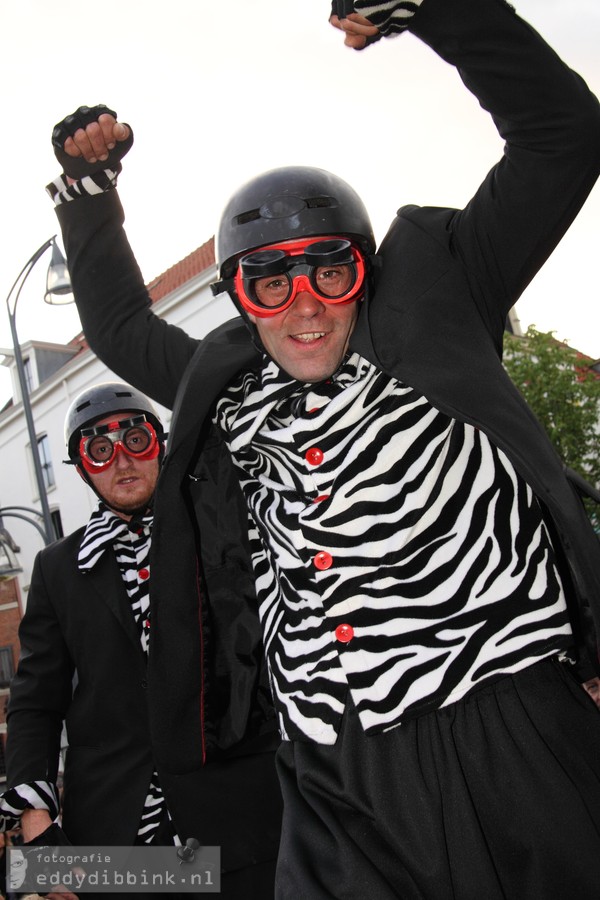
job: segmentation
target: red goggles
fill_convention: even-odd
[[[330,304],[353,302],[363,296],[365,281],[365,259],[361,251],[346,238],[328,237],[318,240],[306,239],[275,244],[247,254],[240,258],[236,273],[231,283],[243,308],[258,317],[269,317],[288,309],[300,291],[309,291],[317,300]]]
[[[135,459],[143,461],[155,459],[159,455],[161,446],[153,425],[147,421],[143,414],[131,418],[82,429],[79,447],[80,462],[89,474],[97,474],[105,470],[115,461],[117,452],[121,451]]]

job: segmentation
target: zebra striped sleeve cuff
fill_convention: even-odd
[[[47,809],[52,820],[58,816],[59,810],[58,792],[56,785],[46,781],[37,781],[19,785],[4,792],[0,797],[0,831],[10,830],[18,826],[23,811],[27,809]]]
[[[423,0],[384,0],[384,2],[373,2],[373,0],[354,0],[354,8],[357,13],[369,19],[370,22],[378,28],[381,34],[388,37],[402,32],[409,26],[412,18]]]
[[[83,178],[70,184],[64,174],[55,179],[46,186],[46,190],[56,206],[77,199],[82,196],[89,196],[102,193],[116,187],[118,175],[121,170],[120,163],[117,169],[106,169]]]

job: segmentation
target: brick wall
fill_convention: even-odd
[[[18,629],[22,614],[22,607],[19,586],[16,577],[5,581],[0,581],[0,725],[0,791],[5,774],[4,761],[4,746],[6,738],[6,705],[9,693],[8,687],[5,683],[7,676],[16,669],[19,653]]]

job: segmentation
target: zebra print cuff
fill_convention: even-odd
[[[21,784],[4,792],[0,797],[0,831],[10,830],[18,826],[23,811],[27,809],[47,809],[52,820],[57,817],[59,810],[58,792],[56,785],[45,781],[34,782]]]
[[[89,196],[105,192],[117,187],[117,179],[122,167],[120,163],[115,169],[106,169],[83,178],[70,184],[65,175],[61,175],[46,186],[46,191],[56,206],[69,202],[83,196]]]
[[[402,32],[408,27],[412,18],[423,0],[383,0],[383,2],[373,2],[373,0],[354,0],[354,8],[357,13],[369,19],[371,23],[377,27],[382,35],[389,37]]]

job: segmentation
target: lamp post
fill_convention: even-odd
[[[47,543],[46,533],[39,520],[43,518],[42,512],[31,507],[19,506],[0,507],[0,582],[9,580],[24,571],[16,555],[21,551],[4,525],[4,517],[11,517],[23,520],[36,528],[45,544]]]
[[[36,481],[44,526],[44,542],[48,544],[54,539],[54,530],[49,507],[31,406],[24,364],[16,327],[16,310],[22,288],[33,267],[45,252],[52,246],[52,257],[48,270],[46,282],[45,302],[53,303],[65,302],[65,297],[71,294],[72,290],[65,259],[57,245],[55,235],[40,246],[22,269],[9,292],[6,301],[22,403],[30,442]]]
[[[0,527],[3,527],[3,517],[8,517],[17,518],[25,521],[31,525],[37,530],[44,541],[46,540],[45,530],[38,520],[43,518],[43,513],[31,507],[21,506],[8,506],[4,507],[0,507]]]

